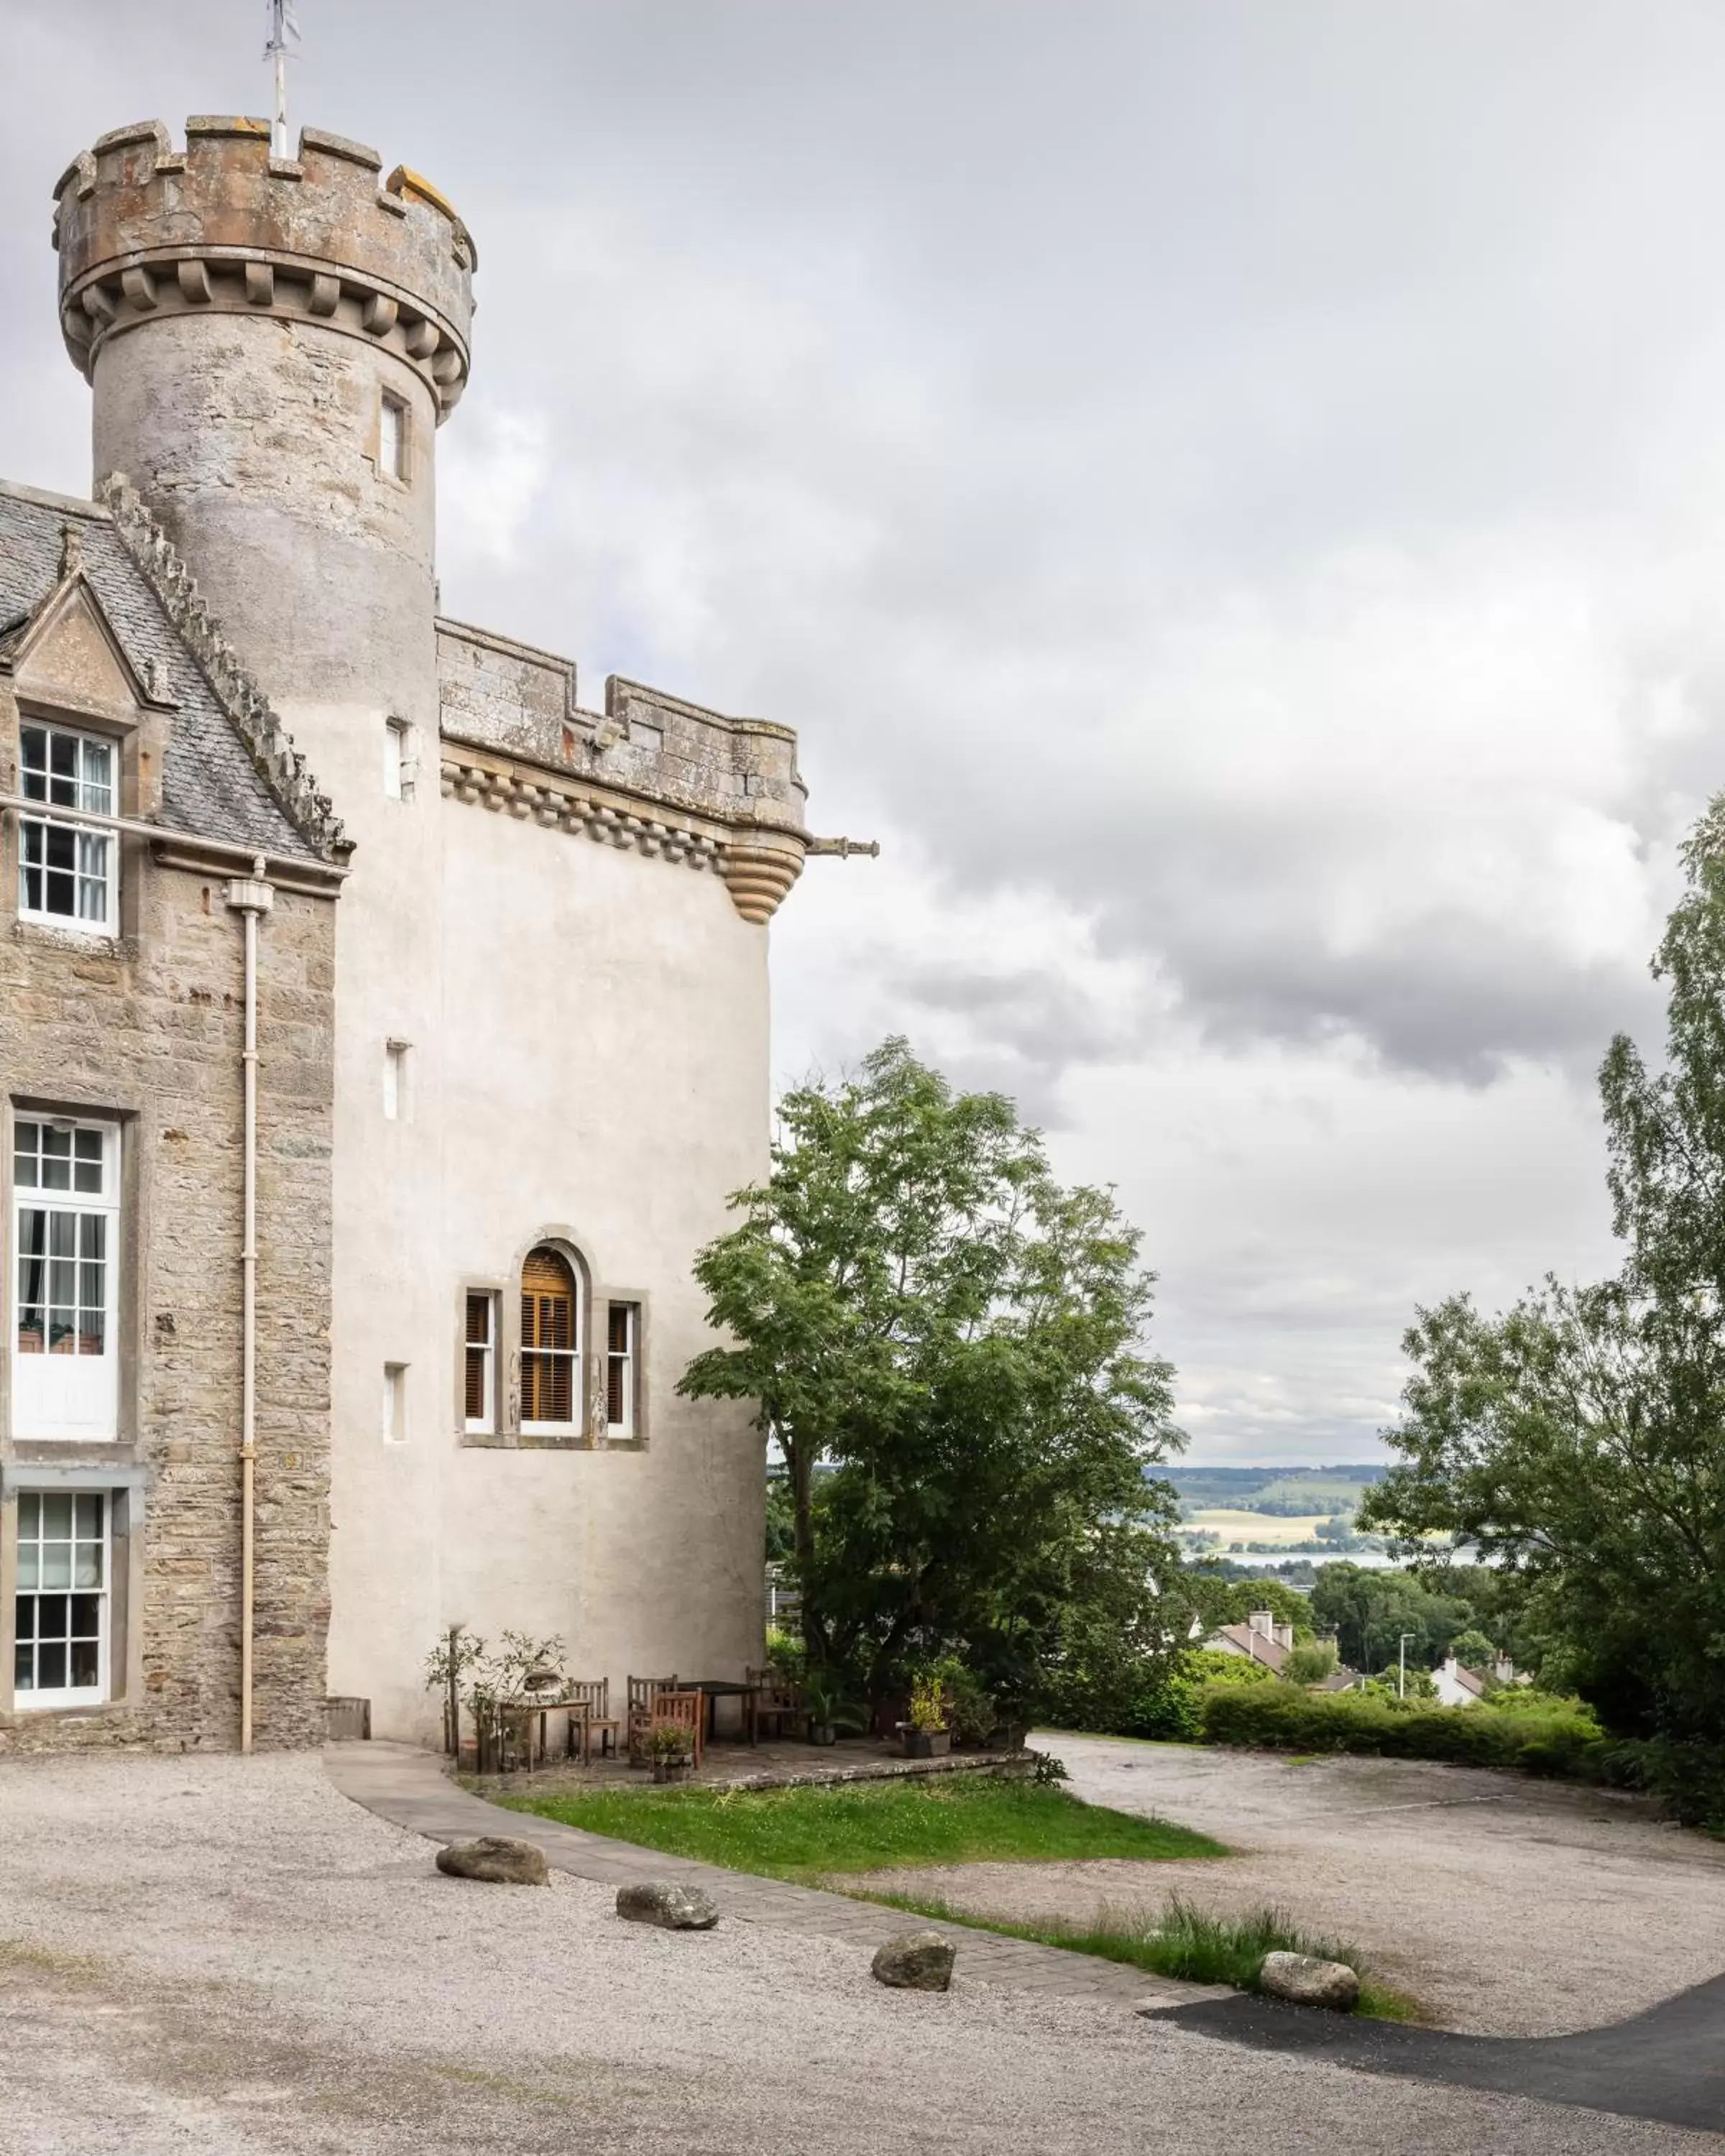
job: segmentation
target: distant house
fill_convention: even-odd
[[[1252,1611],[1244,1624],[1226,1625],[1209,1635],[1204,1643],[1207,1646],[1253,1660],[1278,1676],[1294,1643],[1292,1625],[1278,1624],[1271,1610]]]
[[[1486,1673],[1460,1665],[1454,1656],[1449,1656],[1432,1674],[1432,1681],[1440,1705],[1464,1707],[1479,1702],[1491,1684],[1506,1685],[1518,1681],[1512,1659],[1500,1656],[1492,1671]]]

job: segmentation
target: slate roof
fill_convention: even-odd
[[[1279,1672],[1286,1661],[1289,1650],[1280,1643],[1243,1624],[1222,1625],[1213,1637],[1230,1643],[1242,1653],[1274,1671]]]
[[[140,679],[149,680],[153,662],[179,708],[172,714],[160,814],[152,819],[169,829],[251,848],[270,855],[320,860],[323,853],[290,816],[259,767],[221,697],[172,620],[150,580],[123,542],[107,510],[98,505],[0,485],[0,656],[16,646],[35,613],[60,583],[63,526],[79,521],[87,578],[116,638]]]

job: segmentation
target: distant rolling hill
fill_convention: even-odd
[[[1286,1517],[1302,1517],[1353,1511],[1368,1487],[1383,1478],[1386,1466],[1376,1463],[1317,1466],[1231,1467],[1181,1464],[1154,1469],[1155,1478],[1170,1482],[1179,1496],[1183,1513],[1221,1507]]]

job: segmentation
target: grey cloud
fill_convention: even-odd
[[[1644,969],[1681,829],[1722,773],[1725,291],[1712,267],[1722,17],[1705,8],[1433,9],[1414,0],[1209,0],[1201,9],[996,0],[813,8],[786,0],[659,0],[649,9],[552,0],[306,0],[297,111],[429,172],[470,218],[481,254],[474,387],[442,441],[444,598],[453,610],[575,655],[589,685],[613,667],[798,726],[819,825],[880,833],[896,851],[847,902],[899,913],[854,947],[862,983],[797,959],[812,872],[774,930],[796,985],[785,1034],[854,1050],[860,1011],[936,1027],[957,1074],[1009,1086],[1094,1168],[1132,1157],[1133,1115],[1097,1125],[1083,1073],[1139,1057],[1147,1099],[1178,1055],[1320,1072],[1363,1054],[1392,1093],[1407,1072],[1502,1092],[1532,1063],[1584,1075],[1616,1026],[1656,1024]],[[0,148],[0,397],[8,476],[77,490],[88,482],[85,398],[58,348],[46,221],[52,180],[95,133],[133,118],[260,106],[256,28],[236,0],[8,0],[8,68],[21,85]],[[1328,1404],[1384,1398],[1395,1326],[1313,1300],[1274,1317],[1198,1255],[1195,1199],[1163,1231],[1170,1345],[1214,1379],[1229,1443],[1327,1446]],[[945,925],[1032,891],[1105,962],[1154,986],[1136,1004],[1092,968],[942,949]],[[1303,1371],[1273,1411],[1224,1372]],[[1343,1194],[1374,1271],[1399,1234]],[[1563,1247],[1593,1247],[1548,1196],[1543,1217]],[[1589,920],[1604,877],[1620,934]],[[1159,1155],[1143,1189],[1152,1218],[1170,1168]],[[1453,667],[1453,711],[1429,685]]]

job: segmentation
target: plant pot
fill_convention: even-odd
[[[821,1746],[833,1746],[836,1741],[836,1729],[834,1725],[811,1722],[809,1732],[809,1740],[811,1744]]]
[[[655,1784],[662,1784],[689,1782],[692,1774],[692,1761],[656,1759],[652,1763],[652,1779]]]
[[[984,1740],[985,1748],[995,1751],[1019,1752],[1024,1748],[1029,1733],[1029,1724],[1006,1724],[997,1726]]]
[[[906,1756],[913,1758],[925,1758],[947,1756],[950,1751],[951,1736],[947,1730],[931,1731],[918,1730],[906,1725],[901,1729]]]

